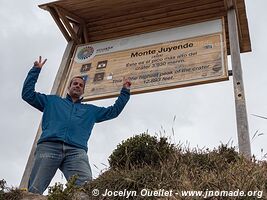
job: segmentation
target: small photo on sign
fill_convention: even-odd
[[[98,62],[97,67],[97,69],[101,69],[106,68],[107,64],[107,60],[103,61]]]
[[[113,78],[113,73],[111,73],[107,76],[107,80],[112,80]]]
[[[95,74],[94,78],[94,82],[102,81],[104,78],[104,74],[106,73],[103,72],[101,73],[99,73]]]
[[[86,64],[82,65],[82,66],[80,70],[81,73],[89,71],[91,68],[91,63]]]
[[[88,75],[83,75],[82,77],[85,82],[85,85],[89,79]]]

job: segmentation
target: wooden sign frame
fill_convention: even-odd
[[[205,22],[183,27],[174,28],[115,40],[97,43],[87,44],[77,46],[71,62],[67,80],[66,79],[64,94],[67,94],[67,87],[71,78],[78,75],[83,76],[86,82],[84,101],[108,98],[118,96],[122,85],[123,77],[129,78],[132,82],[131,94],[137,94],[195,85],[228,80],[227,54],[224,23],[223,19]]]

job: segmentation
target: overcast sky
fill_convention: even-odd
[[[21,91],[24,80],[35,59],[40,55],[48,59],[42,71],[36,87],[37,91],[49,94],[64,51],[67,43],[49,13],[36,7],[40,4],[49,2],[45,0],[26,1],[0,0],[0,58],[1,62],[0,69],[1,78],[0,83],[1,100],[0,107],[1,114],[0,127],[0,179],[5,179],[9,185],[18,186],[20,182],[42,114],[37,110],[31,107],[21,99]],[[98,176],[99,172],[108,165],[107,158],[121,141],[138,134],[148,131],[151,135],[160,134],[170,137],[172,142],[188,144],[192,147],[202,147],[214,148],[223,143],[225,144],[229,142],[238,147],[233,86],[232,77],[229,81],[195,86],[132,96],[126,107],[119,117],[113,120],[95,125],[89,143],[89,149],[88,154],[94,177]],[[255,133],[264,134],[251,140],[252,153],[256,155],[259,160],[267,153],[267,120],[255,117],[251,114],[267,116],[267,94],[266,90],[267,80],[266,54],[267,38],[267,29],[266,25],[267,17],[266,9],[267,5],[267,0],[246,0],[247,13],[253,52],[242,54],[243,74],[246,97],[250,135],[251,139]],[[99,106],[109,106],[116,100],[114,99],[91,102]],[[56,181],[65,182],[63,176],[58,172],[52,183]],[[172,133],[172,127],[174,131],[174,137]]]

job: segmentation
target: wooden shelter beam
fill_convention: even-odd
[[[51,15],[54,20],[61,31],[63,35],[67,41],[71,41],[71,38],[69,34],[64,26],[61,21],[58,14],[54,8],[50,7],[47,8]]]
[[[65,9],[60,7],[61,6],[56,6],[57,11],[66,17],[70,22],[70,20],[74,22],[75,22],[73,28],[78,37],[80,41],[81,42],[86,41],[84,42],[89,42],[88,37],[86,26],[85,24],[86,24],[85,20],[73,13]],[[75,26],[77,26],[77,31],[75,30]]]
[[[66,15],[62,9],[61,11],[58,7],[54,6],[54,8],[58,14],[64,25],[68,31],[72,39],[78,44],[82,43],[81,42],[77,35],[77,34],[74,30],[70,23],[71,22],[67,19]]]
[[[83,36],[85,43],[88,43],[89,42],[89,38],[88,34],[87,30],[88,32],[87,27],[87,26],[84,22],[84,24],[82,24]]]
[[[85,20],[84,20],[80,17],[73,13],[59,6],[56,6],[59,11],[65,14],[66,17],[76,22],[81,24],[84,23]]]
[[[240,45],[241,46],[243,38],[242,36],[241,27],[239,16],[238,10],[237,8],[237,4],[236,0],[224,0],[226,9],[227,11],[231,9],[234,9],[235,11],[236,17],[238,28],[239,39]]]
[[[83,27],[82,24],[73,24],[73,28],[75,32],[76,32],[79,39],[81,43],[84,43],[83,31]]]
[[[226,9],[228,10],[231,9],[236,8],[236,1],[234,0],[224,0]]]
[[[247,158],[251,158],[251,151],[248,122],[246,106],[245,95],[243,80],[241,61],[240,53],[239,38],[237,20],[235,9],[232,6],[228,11],[228,24],[229,32],[230,48],[232,65],[233,79],[234,88],[235,102],[236,112],[237,130],[238,134],[239,152]]]
[[[48,7],[57,6],[64,14],[70,23],[84,26],[83,23],[87,23],[80,40],[94,42],[109,39],[114,39],[123,36],[129,36],[133,34],[139,34],[156,31],[173,27],[177,27],[221,18],[223,15],[227,19],[227,11],[231,8],[235,8],[237,15],[237,19],[241,52],[247,52],[251,51],[251,47],[248,24],[246,16],[245,0],[204,0],[200,1],[190,0],[146,0],[148,1],[138,0],[133,1],[125,0],[114,0],[110,1],[102,0],[94,0],[90,1],[82,0],[57,0],[57,1],[39,5],[40,8],[48,10]],[[229,50],[228,34],[228,30],[226,30],[227,36],[227,47]],[[125,30],[121,30],[127,26],[130,26]],[[184,19],[188,19],[187,23]]]

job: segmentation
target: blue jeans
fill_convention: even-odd
[[[43,194],[43,193],[49,185],[57,170],[60,169],[63,173],[66,179],[68,180],[74,175],[78,175],[78,178],[76,182],[77,185],[82,185],[87,181],[91,181],[92,179],[91,167],[90,167],[87,154],[85,150],[80,148],[74,147],[62,142],[44,142],[37,145],[35,154],[35,158],[33,168],[30,177],[28,187],[29,192]]]

